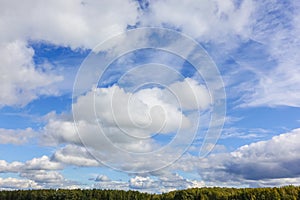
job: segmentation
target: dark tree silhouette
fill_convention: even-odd
[[[174,191],[168,193],[158,194],[153,194],[143,193],[136,191],[108,190],[100,190],[96,189],[88,190],[80,190],[82,189],[70,190],[63,189],[55,190],[51,189],[39,190],[26,190],[4,191],[0,191],[0,200],[174,200],[224,200],[293,200],[300,200],[300,187],[292,186],[284,186],[286,187],[274,188],[244,188],[240,189],[234,188],[220,188],[216,187],[212,188],[196,188]]]

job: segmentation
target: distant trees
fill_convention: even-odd
[[[212,188],[195,188],[184,190],[173,191],[168,193],[158,194],[149,194],[136,191],[107,190],[100,190],[96,189],[88,190],[80,190],[82,189],[70,190],[63,189],[55,190],[50,189],[42,190],[27,190],[5,191],[0,191],[0,200],[211,200],[209,199],[218,200],[292,200],[300,200],[300,187],[290,186],[284,186],[286,187],[274,188],[246,188],[242,189],[230,188],[220,188],[216,187]]]

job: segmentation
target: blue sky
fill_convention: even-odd
[[[300,68],[299,50],[300,46],[300,4],[296,1],[215,0],[161,1],[51,1],[42,3],[34,0],[24,2],[4,1],[0,3],[0,88],[0,189],[63,188],[88,188],[136,190],[148,192],[161,192],[192,187],[214,186],[239,187],[258,187],[300,184],[299,164],[300,160]],[[201,156],[200,150],[205,152],[205,157]]]

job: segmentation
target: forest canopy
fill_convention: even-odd
[[[284,186],[286,187],[275,188],[277,187],[271,188],[221,188],[217,187],[209,188],[194,188],[183,190],[179,190],[161,194],[156,194],[142,193],[137,191],[107,190],[94,189],[86,190],[76,189],[72,190],[62,189],[28,190],[0,191],[0,199],[3,200],[64,200],[172,200],[170,199],[179,200],[211,200],[209,199],[218,200],[224,200],[233,199],[238,200],[242,199],[257,200],[300,200],[300,186]]]

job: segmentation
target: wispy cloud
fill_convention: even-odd
[[[0,128],[0,144],[11,144],[20,145],[28,143],[30,139],[35,138],[37,137],[38,133],[31,128],[23,129],[6,129]]]

